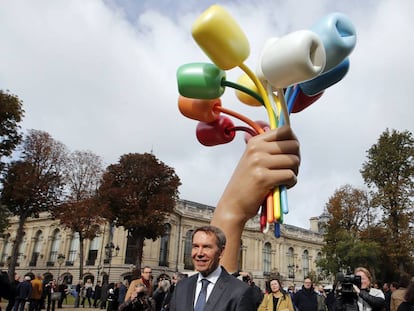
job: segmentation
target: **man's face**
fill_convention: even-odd
[[[222,254],[222,249],[218,249],[216,237],[211,233],[207,233],[202,231],[198,231],[193,237],[192,248],[192,258],[195,269],[200,272],[204,276],[208,276],[212,272],[219,266],[219,262]]]
[[[306,289],[310,289],[312,286],[312,281],[309,279],[305,279],[304,282],[304,286]]]
[[[146,280],[150,280],[152,272],[152,270],[148,268],[146,268],[143,270],[142,277],[142,278]]]

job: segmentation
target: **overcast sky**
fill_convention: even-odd
[[[198,16],[214,2],[193,0],[149,1],[110,1],[90,0],[54,1],[50,0],[30,1],[0,1],[0,89],[9,90],[23,100],[26,113],[22,129],[36,129],[46,131],[73,150],[89,150],[102,157],[106,165],[116,163],[122,154],[153,152],[156,157],[175,169],[181,180],[180,198],[214,206],[217,202],[244,148],[243,134],[238,134],[232,143],[215,147],[204,147],[197,142],[195,135],[196,122],[181,115],[177,108],[177,92],[176,71],[181,64],[201,61],[210,62],[191,37],[191,26]],[[359,171],[366,158],[366,151],[374,144],[386,128],[413,131],[414,106],[409,95],[414,79],[413,1],[322,1],[275,1],[218,1],[236,19],[250,41],[251,54],[244,64],[255,70],[263,44],[270,37],[280,37],[297,30],[309,28],[322,17],[333,12],[342,12],[350,17],[357,31],[357,45],[350,57],[350,70],[342,81],[328,89],[319,100],[306,110],[291,116],[291,124],[301,143],[302,162],[297,186],[288,191],[290,213],[285,216],[285,223],[309,229],[309,217],[320,215],[329,197],[342,185],[350,184],[356,187],[364,187]],[[266,109],[259,107],[251,108],[239,102],[231,89],[227,89],[223,99],[224,106],[244,114],[254,120],[267,120]],[[227,71],[227,80],[235,81],[243,73],[239,68]]]

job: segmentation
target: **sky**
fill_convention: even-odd
[[[301,144],[301,165],[297,185],[288,191],[290,213],[284,217],[285,223],[308,229],[310,218],[321,214],[329,198],[337,189],[346,184],[366,190],[360,172],[370,148],[387,128],[413,132],[414,105],[410,102],[408,94],[414,80],[414,40],[412,35],[414,2],[409,0],[347,1],[303,0],[281,1],[273,0],[213,1],[180,0],[148,1],[117,0],[27,1],[0,1],[0,89],[16,94],[23,102],[25,113],[21,128],[46,131],[73,151],[88,150],[102,157],[105,165],[116,163],[122,154],[152,152],[158,159],[174,169],[182,181],[179,198],[215,206],[245,147],[243,134],[237,134],[233,142],[215,147],[205,147],[195,139],[196,122],[181,115],[177,107],[178,94],[176,72],[180,65],[195,62],[211,62],[191,37],[191,26],[200,14],[210,6],[217,3],[227,10],[242,28],[249,42],[250,53],[244,64],[255,71],[266,39],[285,36],[295,30],[308,29],[327,14],[340,11],[350,18],[357,31],[357,44],[350,57],[350,69],[342,81],[326,90],[320,99],[302,112],[291,115],[291,125]],[[223,106],[241,113],[254,120],[268,120],[263,107],[249,107],[238,101],[232,89],[227,89],[222,98]],[[237,67],[226,72],[226,80],[236,81],[243,72]]]

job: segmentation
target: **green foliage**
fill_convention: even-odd
[[[324,239],[326,243],[322,249],[324,259],[319,261],[318,265],[331,274],[335,274],[340,271],[349,269],[364,264],[377,269],[375,260],[380,253],[380,244],[376,241],[365,241],[361,239],[361,236],[368,226],[368,220],[373,218],[371,215],[369,200],[367,193],[359,189],[354,188],[349,185],[346,185],[335,191],[334,195],[330,198],[326,206],[327,210],[331,217],[325,227]]]
[[[0,90],[0,173],[3,169],[4,163],[1,161],[3,157],[7,157],[11,155],[13,151],[20,142],[22,136],[20,132],[20,123],[23,117],[24,113],[22,106],[22,101],[16,96]]]
[[[411,133],[407,131],[400,132],[387,129],[380,137],[377,143],[368,150],[367,161],[363,163],[361,173],[366,183],[371,191],[373,206],[378,206],[382,209],[384,228],[387,234],[385,234],[383,243],[387,246],[387,254],[390,260],[389,265],[396,268],[395,274],[406,271],[413,262],[412,253],[414,249],[414,240],[412,237],[414,218],[414,207],[413,203],[414,183],[414,140]]]
[[[326,272],[333,274],[343,269],[352,269],[358,266],[366,266],[379,279],[386,280],[395,279],[401,272],[408,271],[412,273],[414,265],[412,255],[414,248],[414,240],[412,236],[414,219],[413,214],[414,154],[414,141],[411,133],[407,131],[401,132],[387,130],[380,137],[377,143],[370,148],[367,153],[367,161],[363,163],[361,174],[370,191],[366,192],[346,185],[337,190],[326,205],[327,210],[331,217],[325,227],[325,245],[323,249],[324,257],[316,263]]]

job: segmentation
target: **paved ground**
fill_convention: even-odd
[[[63,308],[61,309],[56,308],[55,311],[63,310],[66,311],[93,311],[91,310],[98,311],[104,311],[97,308],[87,308],[89,307],[83,308],[84,307],[78,308],[74,308],[73,305],[67,305],[63,304]],[[4,311],[6,310],[7,302],[3,301],[0,303],[1,310]],[[45,311],[45,309],[41,309],[44,311]]]

